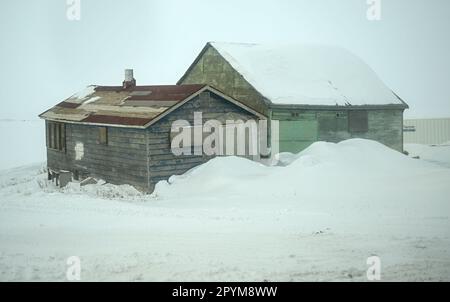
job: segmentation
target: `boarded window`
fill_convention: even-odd
[[[99,127],[99,132],[98,143],[100,144],[107,145],[108,143],[108,128],[106,127]]]
[[[65,129],[65,124],[61,123],[53,122],[47,122],[46,133],[47,148],[60,151],[65,151],[66,146]]]
[[[363,133],[368,131],[368,112],[365,110],[357,110],[353,111],[349,111],[348,114],[348,121],[349,131],[352,133]]]

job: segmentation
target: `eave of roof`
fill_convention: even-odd
[[[396,104],[374,105],[350,105],[346,106],[340,105],[314,105],[292,104],[272,104],[268,107],[271,109],[281,109],[304,110],[380,110],[384,109],[397,110],[403,110],[409,108],[407,104]]]

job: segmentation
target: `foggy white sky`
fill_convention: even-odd
[[[2,107],[0,118],[29,119],[90,84],[120,85],[123,78],[123,68],[134,68],[138,84],[173,84],[179,79],[207,41],[314,43],[337,45],[348,49],[358,55],[374,69],[385,83],[405,100],[412,108],[406,112],[406,117],[450,117],[450,43],[449,39],[450,19],[450,0],[382,0],[382,20],[369,22],[366,18],[367,0],[315,0],[303,1],[225,0],[221,1],[203,0],[188,1],[178,0],[147,1],[141,0],[81,0],[81,21],[69,21],[66,16],[66,0],[45,0],[35,1],[15,0],[2,3],[0,11],[0,50],[1,82],[0,99]]]

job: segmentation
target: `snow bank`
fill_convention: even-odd
[[[282,45],[260,44],[224,43],[212,42],[211,44],[243,77],[272,102],[279,104],[351,105],[382,104],[403,104],[378,77],[371,68],[355,55],[344,49],[329,46],[317,45]]]
[[[360,139],[352,139],[335,144],[331,143],[317,142],[299,154],[281,154],[281,166],[267,167],[245,159],[234,157],[216,158],[182,176],[172,177],[168,182],[162,181],[157,184],[153,197],[175,203],[181,198],[192,200],[192,205],[229,208],[234,207],[254,208],[261,205],[267,208],[287,208],[305,211],[328,212],[332,209],[354,214],[357,210],[380,213],[392,211],[392,213],[407,212],[411,214],[419,214],[423,211],[449,208],[446,196],[440,193],[448,191],[446,182],[450,180],[450,170],[412,159],[377,142]],[[437,207],[429,207],[430,192],[435,197],[432,202]],[[208,204],[201,203],[207,197]],[[416,206],[411,208],[408,204]]]
[[[203,194],[206,196],[209,194],[216,194],[229,187],[237,187],[249,180],[262,178],[270,172],[269,168],[259,163],[242,158],[241,157],[216,157],[204,164],[194,168],[182,175],[177,175],[173,176],[167,181],[161,181],[157,183],[155,190],[152,196],[159,198],[163,196],[180,197],[187,196],[191,194]]]
[[[365,174],[370,177],[402,174],[419,173],[431,168],[426,163],[418,162],[377,142],[363,139],[353,139],[337,143],[317,142],[298,154],[282,153],[276,155],[276,165],[269,168],[259,163],[238,157],[217,157],[202,165],[195,168],[180,176],[173,176],[167,181],[162,181],[157,184],[154,196],[160,196],[176,194],[184,196],[198,192],[202,194],[223,190],[232,190],[239,187],[244,191],[250,191],[249,183],[259,187],[256,191],[269,194],[276,186],[295,186],[299,179],[314,173],[323,177],[336,173],[340,175],[339,181],[345,181],[353,176],[359,178]],[[244,183],[241,188],[240,183]]]

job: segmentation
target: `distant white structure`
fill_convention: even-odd
[[[433,118],[431,119],[408,119],[404,120],[404,143],[407,144],[415,143],[418,144],[441,144],[445,143],[450,142],[450,118]]]

